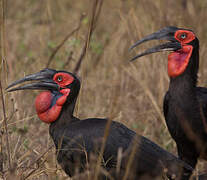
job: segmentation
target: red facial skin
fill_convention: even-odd
[[[36,98],[35,103],[36,111],[40,120],[41,120],[46,123],[50,123],[55,121],[58,117],[59,116],[63,106],[66,101],[68,96],[70,92],[70,89],[65,87],[73,82],[74,78],[68,74],[66,73],[58,73],[54,75],[53,80],[62,88],[66,88],[59,91],[62,95],[62,96],[58,98],[55,104],[51,107],[50,108],[52,101],[53,96],[51,92],[52,91],[45,91],[40,93]]]
[[[70,84],[74,81],[74,78],[71,76],[69,74],[60,72],[60,73],[55,74],[53,78],[53,79],[60,87],[65,88],[65,86],[69,85]],[[62,81],[59,81],[58,78],[61,77],[62,79]]]
[[[182,47],[182,49],[175,52],[170,53],[168,56],[168,75],[171,77],[176,77],[182,74],[185,70],[189,62],[190,57],[192,53],[193,47],[190,45],[186,45]]]
[[[178,76],[182,74],[185,70],[189,62],[193,50],[193,46],[186,44],[189,43],[195,39],[195,36],[193,32],[185,30],[178,30],[175,34],[175,39],[176,39],[181,43],[182,47],[183,48],[175,52],[170,53],[168,56],[168,75],[173,78]],[[182,39],[182,35],[184,35],[187,37],[183,38]]]

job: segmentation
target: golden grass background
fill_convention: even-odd
[[[193,29],[200,41],[200,58],[199,85],[206,86],[207,72],[207,62],[205,56],[207,56],[207,1],[201,0],[160,0],[156,1],[152,0],[105,0],[86,56],[83,61],[81,68],[78,74],[82,81],[82,86],[75,112],[78,117],[82,119],[90,117],[111,117],[115,120],[121,122],[131,129],[152,140],[168,151],[176,154],[176,147],[165,126],[162,107],[163,97],[168,88],[169,80],[167,73],[167,53],[159,53],[143,57],[130,64],[128,59],[154,43],[147,43],[141,47],[129,52],[128,48],[136,41],[144,36],[169,25]],[[45,68],[51,54],[55,48],[78,24],[81,15],[86,14],[81,23],[81,28],[72,36],[68,40],[58,52],[51,63],[50,68],[61,70],[73,71],[83,47],[88,26],[90,13],[93,1],[89,0],[66,0],[56,1],[48,0],[42,1],[38,0],[16,1],[7,0],[5,4],[5,33],[4,37],[5,59],[8,65],[1,75],[4,90],[9,83],[22,77],[26,74],[30,74]],[[1,146],[3,155],[4,171],[0,174],[8,179],[27,176],[32,173],[27,179],[66,179],[67,177],[57,164],[55,157],[55,151],[54,147],[37,162],[31,165],[52,143],[48,133],[48,125],[41,122],[35,114],[34,101],[38,91],[23,91],[25,92],[4,93],[8,125],[9,139],[13,172],[7,173],[8,157],[5,143],[6,139],[4,132]],[[205,163],[201,162],[197,168],[199,172],[205,172]],[[4,130],[3,123],[3,115],[1,110],[1,129]],[[72,60],[68,60],[72,52]]]

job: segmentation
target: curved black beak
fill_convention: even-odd
[[[56,72],[55,70],[51,69],[44,69],[37,73],[25,76],[25,77],[10,84],[6,89],[9,92],[20,90],[30,89],[47,90],[59,90],[59,86],[53,81],[53,77]],[[16,86],[16,85],[24,82],[27,81],[38,81],[40,82],[36,82],[28,84],[27,84],[13,88],[12,87]]]
[[[152,47],[153,48],[148,49],[142,53],[139,54],[132,58],[131,61],[135,60],[136,59],[145,55],[157,52],[164,51],[174,51],[178,50],[182,48],[181,44],[174,38],[174,35],[177,30],[179,30],[179,28],[171,26],[167,27],[166,27],[154,33],[149,35],[138,41],[132,46],[131,45],[130,50],[143,43],[147,41],[154,40],[166,40],[170,41],[170,42]]]

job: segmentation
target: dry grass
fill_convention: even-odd
[[[173,25],[193,29],[200,40],[200,56],[199,85],[206,86],[207,70],[206,54],[207,46],[207,2],[202,0],[175,0],[161,1],[147,0],[133,1],[105,0],[102,9],[98,23],[91,40],[89,49],[78,74],[82,80],[82,87],[76,109],[76,115],[81,118],[94,117],[111,117],[152,140],[167,150],[175,154],[176,147],[167,130],[164,121],[162,109],[163,98],[169,83],[167,75],[167,54],[156,54],[144,57],[132,64],[127,61],[137,52],[129,52],[127,48],[143,36],[168,25]],[[51,68],[73,71],[75,67],[83,46],[88,27],[90,10],[92,1],[88,0],[77,1],[73,0],[69,1],[36,1],[32,0],[22,1],[16,1],[6,0],[5,5],[5,33],[1,39],[5,48],[4,57],[7,62],[7,70],[3,69],[1,78],[4,90],[7,85],[7,76],[10,82],[22,77],[26,74],[34,73],[45,67],[52,52],[77,25],[82,14],[86,14],[80,29],[70,37],[57,53],[50,65]],[[37,92],[27,91],[23,92],[4,93],[11,157],[12,172],[4,174],[9,179],[22,176],[28,179],[66,179],[67,177],[57,164],[55,157],[55,148],[48,150],[52,142],[48,132],[48,125],[41,122],[36,115],[33,104]],[[9,167],[6,145],[6,137],[3,133],[3,148],[4,172]],[[203,162],[198,165],[198,171],[204,171],[206,166]],[[3,130],[3,114],[1,110],[1,129]],[[112,103],[116,99],[116,104]],[[2,102],[0,107],[2,110]]]

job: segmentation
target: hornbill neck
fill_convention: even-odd
[[[194,94],[196,92],[195,90],[197,83],[197,75],[199,67],[199,48],[194,46],[192,54],[190,58],[189,63],[185,71],[180,75],[176,77],[170,77],[170,79],[169,92],[174,94],[175,93],[179,94],[183,96],[190,95]]]
[[[169,116],[174,117],[175,114],[177,121],[182,122],[182,123],[183,128],[187,128],[189,127],[185,125],[185,123],[190,124],[190,127],[194,129],[193,131],[197,129],[199,121],[195,121],[195,119],[200,119],[200,115],[199,114],[200,108],[199,103],[197,99],[196,89],[197,79],[197,74],[199,66],[199,54],[198,49],[195,48],[193,51],[188,64],[185,71],[180,75],[174,78],[172,76],[170,79],[169,89],[168,91],[171,101],[170,99],[169,105],[171,109],[171,112]],[[189,132],[189,128],[184,131]],[[188,138],[192,138],[190,134]]]
[[[77,118],[73,116],[75,106],[77,98],[76,96],[72,101],[68,102],[65,103],[67,104],[64,104],[62,111],[60,115],[57,120],[51,123],[51,126],[62,127],[63,127],[77,120]]]
[[[74,80],[73,84],[71,85],[74,87],[72,87],[69,95],[67,99],[67,100],[63,106],[62,110],[57,120],[51,123],[51,126],[55,126],[57,129],[57,125],[58,127],[62,127],[66,126],[71,123],[78,120],[77,118],[73,116],[75,106],[79,92],[80,88],[80,84],[79,80]]]
[[[51,123],[49,127],[49,131],[50,135],[53,137],[54,143],[56,138],[56,140],[63,137],[62,136],[63,135],[65,134],[64,129],[69,125],[74,122],[79,121],[79,119],[73,116],[73,114],[77,98],[76,96],[72,101],[67,101],[64,105],[62,109],[61,113],[57,120]],[[55,142],[56,146],[58,145]],[[61,136],[57,136],[60,135],[62,135]],[[62,133],[57,133],[60,132]]]

